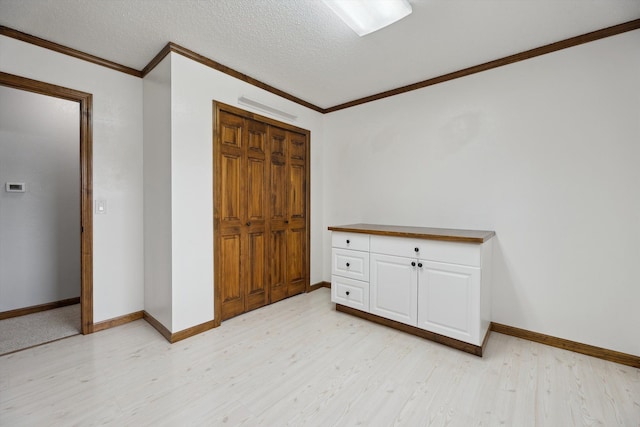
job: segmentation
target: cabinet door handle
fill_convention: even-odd
[[[415,247],[414,250],[415,252],[419,252],[419,248],[417,247]]]
[[[350,244],[350,240],[348,238],[346,241],[346,244]]]
[[[411,264],[411,266],[415,267],[416,265],[416,263],[412,261]]]
[[[251,222],[247,222],[246,224],[247,226],[251,226]]]
[[[350,291],[346,291],[346,295],[349,296],[350,295]]]
[[[289,220],[285,220],[284,223],[287,224],[289,223]]]
[[[423,264],[422,263],[418,263],[418,267],[422,268],[423,266]]]
[[[351,264],[347,262],[346,265],[346,267],[349,267],[350,265]]]

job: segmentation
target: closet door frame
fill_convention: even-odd
[[[307,142],[306,147],[306,203],[306,229],[305,276],[305,292],[310,292],[310,226],[311,222],[310,199],[311,188],[310,173],[310,153],[311,135],[310,131],[302,128],[229,105],[214,100],[212,103],[213,107],[213,155],[212,159],[213,171],[213,213],[214,233],[213,237],[214,251],[214,281],[213,285],[214,295],[214,327],[220,326],[222,319],[222,297],[221,288],[215,284],[222,282],[221,269],[220,237],[219,233],[221,200],[217,195],[219,187],[220,171],[216,167],[216,161],[218,153],[218,146],[220,138],[220,123],[219,119],[221,111],[233,114],[279,128],[306,135]]]

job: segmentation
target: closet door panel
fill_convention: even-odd
[[[234,233],[229,233],[221,236],[220,248],[221,252],[221,261],[220,265],[221,271],[221,280],[217,285],[221,287],[222,301],[222,319],[227,319],[243,312],[245,307],[244,298],[244,292],[242,268],[241,264],[242,252],[241,236],[239,232]]]
[[[267,130],[267,125],[253,120],[248,121],[248,142],[247,144],[249,155],[251,155],[251,153],[264,156],[266,152]]]
[[[270,201],[269,205],[270,221],[286,221],[286,194],[285,192],[287,187],[286,183],[287,179],[286,172],[286,166],[284,163],[280,163],[272,158],[270,170],[270,190],[269,195]]]
[[[305,248],[306,236],[306,229],[302,228],[292,229],[287,232],[287,280],[288,296],[304,292],[306,280],[306,252]]]
[[[243,229],[246,209],[245,184],[245,167],[246,157],[244,153],[246,145],[245,121],[242,117],[232,114],[222,112],[219,117],[219,137],[215,149],[215,177],[216,185],[214,219],[218,236],[216,243],[216,256],[218,261],[216,275],[216,284],[220,290],[221,310],[220,317],[223,321],[245,311],[246,290],[244,285],[246,277],[243,268],[242,259],[245,249],[245,233]]]
[[[242,149],[243,145],[243,138],[244,118],[225,112],[220,112],[220,140],[222,147]]]
[[[264,201],[266,182],[266,171],[264,159],[260,159],[248,158],[247,191],[247,221],[265,221],[265,205]]]
[[[291,160],[299,160],[304,161],[306,158],[306,135],[289,132],[289,151]]]
[[[286,275],[287,259],[286,232],[284,229],[276,230],[271,229],[269,264],[269,285],[271,302],[275,302],[287,297],[287,287]]]
[[[268,288],[265,275],[266,271],[267,242],[266,225],[267,210],[266,197],[268,184],[267,177],[266,149],[267,141],[267,125],[248,119],[247,124],[248,130],[246,180],[246,218],[245,229],[247,234],[246,241],[247,253],[243,260],[246,273],[246,310],[252,310],[268,304]]]
[[[288,177],[287,199],[288,204],[287,259],[287,283],[289,295],[294,295],[305,291],[307,278],[307,267],[306,263],[307,257],[306,249],[307,235],[307,207],[306,156],[307,142],[306,135],[289,132],[287,133],[288,149],[287,167]]]
[[[287,218],[287,206],[286,189],[288,188],[287,181],[286,142],[286,132],[281,129],[273,127],[269,127],[269,146],[270,150],[269,155],[270,160],[269,179],[270,182],[268,191],[269,197],[269,221],[278,227],[282,226]]]
[[[287,141],[286,137],[287,132],[285,130],[275,127],[271,126],[269,129],[269,136],[270,134],[269,143],[269,149],[272,157],[280,157],[283,162],[286,155]]]
[[[221,206],[220,219],[223,226],[231,225],[236,226],[242,219],[242,215],[243,207],[241,206],[243,190],[241,173],[242,169],[242,158],[239,154],[223,153],[220,166],[221,172]]]
[[[290,221],[299,220],[304,221],[306,217],[306,174],[304,165],[291,164],[290,169],[289,204]]]
[[[248,233],[247,246],[247,257],[245,257],[247,276],[247,310],[252,310],[262,306],[268,303],[267,292],[266,278],[265,274],[266,270],[266,241],[264,232]]]
[[[253,121],[248,121],[248,139],[246,179],[247,187],[246,191],[247,199],[247,219],[253,227],[257,226],[256,221],[261,221],[263,226],[266,219],[267,206],[266,205],[266,196],[268,188],[267,181],[266,150],[267,130],[267,126],[261,123]]]

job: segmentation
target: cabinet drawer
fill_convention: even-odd
[[[364,252],[351,250],[339,249],[332,249],[332,274],[369,282],[369,252]]]
[[[332,247],[336,248],[349,249],[363,251],[369,251],[369,244],[370,236],[366,234],[355,233],[337,232],[332,232]]]
[[[332,276],[331,293],[332,291],[332,302],[368,312],[369,310],[369,283],[360,281],[338,276]]]
[[[370,252],[375,253],[414,258],[425,260],[480,267],[481,263],[481,244],[466,243],[443,241],[382,236],[371,236],[370,243]]]

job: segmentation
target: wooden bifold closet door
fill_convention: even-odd
[[[308,164],[309,132],[220,103],[214,103],[214,266],[216,323],[306,290],[308,286],[308,247],[309,243],[308,222]]]

